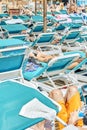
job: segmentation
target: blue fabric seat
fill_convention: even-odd
[[[26,22],[30,20],[30,17],[26,15],[19,15],[18,18],[19,18]]]
[[[43,17],[40,15],[33,15],[32,17],[32,21],[35,22],[42,22],[43,21]]]
[[[25,63],[24,61],[22,69],[23,71],[23,75],[24,79],[29,80],[31,80],[38,77],[42,74],[43,74],[43,73],[46,69],[48,65],[46,64],[48,63],[45,63],[41,62],[39,67],[39,64],[38,67],[34,70],[31,71],[31,69],[29,70],[25,70],[26,68],[27,60],[25,60]]]
[[[23,26],[25,25],[19,24],[10,24],[8,25],[2,25],[2,28],[8,31],[9,33],[10,34],[19,33],[23,31],[27,30],[27,27]]]
[[[68,54],[64,56],[60,58],[60,56],[54,63],[53,62],[51,66],[48,66],[47,72],[57,71],[61,72],[60,71],[65,69],[66,68],[72,63],[75,58],[76,56],[77,58],[77,56],[73,54],[69,55],[71,54]],[[58,72],[58,74],[59,74],[59,73]]]
[[[10,39],[0,39],[0,48],[5,48],[15,46],[20,46],[25,45],[25,42],[23,41],[22,40],[9,38]]]
[[[58,57],[57,60],[54,61],[50,67],[49,64],[50,60],[48,63],[39,63],[42,65],[40,66],[35,70],[34,69],[31,73],[31,70],[29,71],[26,70],[25,72],[27,61],[27,60],[24,62],[22,70],[23,70],[23,75],[26,80],[30,80],[38,77],[42,75],[45,71],[49,74],[49,72],[59,72],[57,73],[58,75],[60,71],[64,70],[65,69],[65,72],[71,72],[66,69],[65,68],[66,68],[72,63],[75,58],[79,55],[79,57],[84,58],[85,57],[85,53],[84,53],[80,51],[74,52],[76,51],[72,52],[68,52],[64,53],[64,56],[62,57]],[[81,67],[81,66],[82,65],[78,66]],[[79,67],[75,68],[78,69],[78,68]]]
[[[54,39],[55,33],[42,33],[39,35],[38,36],[34,42],[33,41],[32,46],[39,45],[39,46],[44,45],[44,46],[50,44]]]
[[[26,118],[22,116],[19,115],[19,113],[23,105],[24,105],[35,98],[36,98],[44,104],[49,107],[53,109],[57,112],[59,111],[57,107],[53,104],[51,100],[50,100],[46,97],[41,94],[40,92],[35,89],[28,86],[28,87],[24,85],[23,85],[20,83],[13,81],[7,81],[0,83],[0,100],[1,98],[0,103],[0,120],[1,124],[0,126],[0,130],[24,130],[29,127],[45,119],[41,118],[33,118],[35,119]]]
[[[1,14],[0,13],[0,18],[7,17],[9,17],[9,14],[5,13]]]
[[[36,25],[32,27],[29,33],[37,35],[43,32],[43,24],[36,24]]]

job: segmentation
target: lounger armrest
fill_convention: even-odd
[[[57,57],[53,58],[53,59],[49,61],[48,66],[52,66],[58,59],[58,57]]]
[[[51,66],[56,62],[61,59],[71,58],[70,57],[72,58],[73,57],[75,58],[73,60],[79,59],[77,58],[81,56],[77,53],[78,54],[73,54],[67,55],[56,57],[49,61],[48,66]]]
[[[4,49],[0,49],[0,52],[4,52],[3,51],[5,52],[6,51],[14,51],[16,48],[18,50],[23,49],[27,49],[29,47],[25,45],[23,46],[19,46],[6,48]]]
[[[60,124],[64,124],[62,125],[67,126],[67,124],[61,119],[57,116],[56,115],[56,120],[60,122],[62,123]]]

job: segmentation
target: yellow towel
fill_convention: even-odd
[[[74,94],[66,104],[62,101],[61,102],[57,102],[61,105],[62,108],[61,111],[57,114],[59,118],[60,117],[64,122],[68,123],[69,117],[70,117],[70,113],[75,111],[79,109],[81,107],[81,103],[80,96],[79,92],[78,92]],[[55,124],[56,130],[62,130],[64,127],[60,122],[56,121],[55,120]],[[77,126],[83,126],[83,120],[82,119],[78,120],[78,121],[76,125]]]

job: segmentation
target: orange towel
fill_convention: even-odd
[[[72,96],[70,100],[66,103],[66,111],[67,109],[68,119],[70,117],[70,113],[73,112],[77,110],[81,107],[81,103],[80,96],[79,92],[78,92]],[[83,120],[78,120],[77,126],[83,126]]]
[[[60,101],[62,102],[58,102],[61,106],[62,110],[61,108],[61,111],[57,114],[59,118],[60,118],[65,122],[67,123],[68,116],[67,113],[64,102]],[[65,126],[60,123],[61,122],[56,121],[55,124],[56,130],[62,130],[64,127]]]
[[[81,106],[80,95],[78,91],[76,94],[75,93],[65,105],[64,102],[58,102],[61,106],[62,107],[61,111],[57,114],[59,118],[60,117],[64,122],[68,123],[68,120],[70,116],[70,113],[75,111],[79,109]],[[55,122],[56,130],[61,130],[65,127],[59,122],[57,121]],[[80,121],[79,119],[76,125],[79,126],[83,126],[83,120],[81,119]]]

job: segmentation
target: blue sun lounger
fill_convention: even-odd
[[[61,72],[65,72],[66,68],[76,59],[79,57],[79,53],[75,53],[77,54],[68,54],[70,55],[66,54],[68,55],[59,56],[51,60],[47,63],[42,63],[42,68],[41,66],[37,69],[30,71],[26,71],[28,70],[24,71],[25,69],[25,68],[23,68],[23,75],[26,80],[31,80],[35,78],[38,78],[40,76],[45,77],[45,76],[49,78],[50,74],[52,76],[61,74],[59,73]],[[23,66],[24,67],[25,67],[26,64]]]
[[[53,41],[56,34],[57,33],[54,32],[50,33],[42,33],[39,35],[38,36],[34,42],[32,43],[32,47],[33,46],[37,45],[39,47],[47,45],[51,45],[52,40]]]
[[[26,44],[27,43],[21,40],[17,39],[7,38],[9,39],[0,39],[0,49],[4,48],[13,47],[22,46]]]
[[[78,47],[77,46],[79,47],[76,41],[80,38],[81,34],[81,31],[76,30],[72,30],[72,29],[68,32],[67,33],[67,34],[62,37],[60,41],[61,46],[62,44],[62,49],[69,50],[70,50],[74,47]],[[64,43],[64,44],[63,45],[63,43]],[[74,50],[75,50],[75,49],[74,48]]]
[[[20,15],[17,17],[21,19],[25,22],[28,22],[30,20],[30,16],[24,15]]]
[[[14,19],[20,19],[24,21],[24,22],[28,22],[30,20],[30,16],[24,15],[19,15],[17,16],[15,15],[11,17]]]
[[[70,70],[69,71],[67,68],[66,73],[72,72],[76,73],[74,72],[78,70],[78,69],[82,69],[80,68],[87,63],[86,53],[82,51],[72,51],[70,52],[65,52],[64,55],[71,54],[79,53],[77,54],[79,54],[81,59],[83,59],[79,64],[72,69]]]
[[[7,19],[9,16],[9,14],[5,13],[4,14],[0,14],[0,18],[6,17]]]
[[[71,54],[67,52],[67,54],[64,54],[64,55],[57,58],[55,58],[48,62],[48,67],[45,72],[47,72],[42,75],[43,77],[47,77],[47,79],[45,78],[46,79],[41,81],[44,82],[49,82],[49,80],[53,88],[57,88],[57,87],[54,82],[53,80],[57,80],[60,79],[60,80],[62,79],[66,84],[67,86],[67,79],[71,81],[72,81],[72,85],[74,82],[74,84],[78,82],[77,79],[76,80],[73,74],[72,76],[72,72],[74,72],[80,68],[86,63],[87,63],[87,58],[85,59],[74,68],[72,70],[68,70],[67,72],[67,69],[70,65],[71,64],[76,60],[82,56],[82,58],[86,58],[84,57],[86,56],[84,52],[82,55],[79,51],[77,52],[71,52]],[[73,82],[72,80],[73,78]]]
[[[32,21],[36,23],[41,22],[43,21],[43,17],[40,15],[33,15],[31,19]]]
[[[22,107],[27,103],[31,101],[35,98],[39,100],[40,102],[48,107],[53,109],[57,114],[60,110],[60,107],[57,103],[57,105],[50,99],[42,94],[37,90],[33,88],[31,87],[33,86],[27,86],[24,84],[15,80],[7,80],[10,79],[17,79],[24,78],[20,76],[23,74],[19,72],[21,72],[21,67],[24,59],[26,47],[19,47],[17,48],[12,49],[10,48],[4,49],[0,49],[0,80],[4,80],[0,82],[0,95],[1,99],[0,104],[0,122],[1,120],[0,130],[25,130],[25,129],[34,125],[38,123],[39,122],[43,121],[45,118],[42,117],[42,116],[38,118],[27,118],[23,116],[22,117],[19,113]],[[8,62],[8,66],[7,64]]]
[[[32,86],[27,86],[18,82],[12,81],[5,81],[0,83],[0,95],[1,99],[0,104],[1,108],[0,106],[0,122],[1,120],[0,130],[24,130],[44,120],[44,118],[40,117],[42,118],[27,118],[23,116],[19,115],[19,113],[22,107],[27,103],[31,101],[35,98],[36,98],[42,103],[48,107],[51,108],[56,111],[57,114],[60,110],[60,108],[54,104],[51,100],[42,94],[37,90],[33,88],[30,87]]]
[[[63,33],[63,31],[64,31],[66,27],[65,28],[64,24],[61,24],[61,23],[52,30],[55,31],[59,33]]]
[[[28,32],[28,28],[26,27],[22,24],[7,24],[9,25],[4,25],[0,26],[2,27],[2,29],[6,30],[9,38],[14,38],[24,40],[28,37],[27,30]],[[21,32],[25,31],[25,33],[24,34]]]
[[[33,79],[35,79],[41,76],[42,74],[42,72],[43,74],[46,69],[48,65],[47,64],[47,63],[40,62],[39,64],[36,64],[28,62],[28,60],[26,59],[23,64],[22,69],[23,76],[25,80],[29,80],[29,81]],[[29,63],[29,67],[28,68],[30,69],[26,69],[26,67]]]
[[[50,61],[49,60],[47,71],[46,72],[50,74],[51,72],[51,75],[53,70],[53,74],[59,74],[61,72],[65,72],[66,68],[75,60],[79,57],[80,57],[80,54],[79,53],[75,53],[73,54],[68,54],[61,56],[55,58]]]
[[[18,46],[10,47],[10,46],[7,48],[0,49],[0,80],[13,79],[23,79],[22,72],[22,66],[24,59],[25,53],[27,46]]]
[[[70,13],[70,18],[71,18],[73,23],[82,23],[83,25],[84,21],[84,20],[82,16],[76,13],[72,13],[71,15]]]
[[[42,23],[38,23],[34,25],[31,29],[29,33],[32,34],[38,35],[39,34],[43,32],[43,24]]]
[[[1,27],[6,30],[7,30],[9,34],[22,33],[20,32],[25,31],[29,28],[26,27],[22,24],[11,24],[7,25],[3,25]]]

